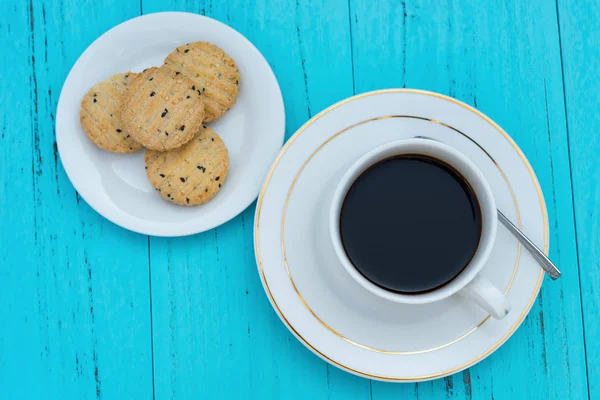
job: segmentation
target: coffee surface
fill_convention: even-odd
[[[464,178],[453,168],[444,162],[425,155],[399,155],[382,160],[368,168],[357,178],[348,191],[341,209],[339,227],[344,248],[353,265],[365,278],[384,289],[405,294],[416,294],[435,290],[450,282],[464,270],[477,250],[481,234],[482,225],[481,210],[474,191]]]

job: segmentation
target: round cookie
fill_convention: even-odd
[[[235,102],[239,87],[240,78],[238,69],[234,61],[220,48],[210,43],[204,42],[195,42],[180,46],[167,56],[164,62],[172,68],[184,74],[194,81],[197,89],[201,91],[205,105],[205,123],[215,120],[224,114]]]
[[[104,150],[117,153],[132,153],[141,149],[142,145],[135,141],[125,129],[121,119],[121,108],[124,93],[137,74],[129,72],[117,74],[97,84],[89,90],[82,100],[80,111],[80,122],[84,131],[88,137],[95,145]]]
[[[159,152],[151,150],[147,150],[145,155],[146,173],[150,182],[155,189],[164,199],[176,204],[189,206],[202,204],[207,202],[217,194],[227,177],[229,161],[227,148],[219,136],[210,127],[201,127],[191,141],[182,147],[166,152]]]
[[[154,67],[144,70],[131,84],[124,96],[124,107],[122,111],[122,119],[126,129],[134,139],[147,148],[159,151],[165,151],[179,147],[191,140],[204,118],[204,106],[201,94],[195,87],[194,83],[179,72],[163,65],[159,68]]]

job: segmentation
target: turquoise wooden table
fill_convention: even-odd
[[[469,1],[309,0],[302,1],[92,0],[2,0],[0,10],[0,399],[150,399],[218,398],[439,399],[600,399],[600,174],[600,3],[596,0]],[[137,15],[167,10],[188,10],[223,21],[247,36],[264,54],[281,84],[287,115],[286,138],[322,108],[356,93],[387,87],[419,88],[448,94],[478,108],[499,123],[520,145],[535,169],[547,201],[551,232],[551,256],[565,273],[559,281],[546,280],[529,316],[510,340],[491,356],[468,370],[443,379],[416,384],[390,384],[359,378],[330,366],[305,349],[280,322],[265,296],[255,267],[252,225],[254,205],[225,225],[196,236],[169,239],[143,236],[121,229],[101,217],[80,198],[68,180],[57,153],[54,128],[56,103],[67,73],[82,51],[97,37],[115,25]]]

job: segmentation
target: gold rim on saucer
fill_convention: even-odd
[[[307,159],[301,167],[293,180],[285,200],[282,215],[281,231],[280,235],[284,266],[294,289],[303,304],[315,319],[328,330],[345,341],[363,349],[379,353],[394,355],[411,355],[427,353],[441,349],[456,343],[470,335],[490,319],[491,315],[488,314],[484,319],[471,328],[465,333],[447,343],[432,348],[413,351],[398,351],[378,349],[362,344],[345,336],[331,327],[316,314],[310,307],[300,292],[295,283],[288,264],[285,246],[285,220],[287,211],[288,203],[296,183],[305,168],[319,151],[336,138],[356,127],[372,122],[387,119],[391,119],[404,118],[421,120],[438,124],[450,129],[460,134],[469,140],[485,153],[499,171],[507,185],[514,204],[517,215],[517,224],[521,230],[521,219],[519,207],[511,185],[502,169],[488,152],[480,145],[464,133],[457,129],[445,123],[427,118],[407,115],[386,115],[372,118],[358,122],[339,131],[323,142]],[[504,293],[508,293],[518,269],[521,251],[521,244],[517,243],[517,253],[512,274]]]
[[[302,126],[287,142],[276,159],[268,174],[258,199],[255,220],[255,229],[254,233],[256,257],[260,275],[268,297],[281,319],[295,336],[306,346],[316,354],[337,367],[368,378],[399,382],[404,381],[416,381],[430,379],[452,374],[469,367],[484,358],[499,347],[516,330],[528,313],[538,293],[543,281],[544,271],[540,268],[537,284],[524,310],[517,320],[503,337],[490,348],[475,358],[455,368],[429,375],[400,378],[369,373],[346,366],[332,359],[317,349],[301,336],[283,314],[272,294],[263,269],[259,246],[259,223],[263,200],[270,181],[276,167],[293,142],[313,123],[331,111],[352,101],[371,96],[388,93],[412,93],[434,97],[451,102],[472,112],[482,118],[498,131],[513,147],[530,173],[537,192],[542,212],[544,231],[544,253],[548,254],[549,242],[548,221],[547,212],[541,189],[531,166],[520,149],[508,134],[487,116],[470,106],[450,97],[436,93],[412,89],[387,89],[357,95],[335,104],[316,115]],[[428,351],[435,350],[457,342],[471,333],[484,323],[488,317],[466,334],[449,343]],[[317,151],[338,135],[357,125],[356,124],[336,134],[321,145]],[[439,121],[422,118],[431,122],[443,125],[460,133],[469,138],[461,132]],[[305,301],[301,298],[302,302],[319,321],[324,324],[310,309]],[[516,272],[515,268],[508,286],[507,291],[512,283]],[[284,261],[290,280],[291,278],[284,252]],[[299,174],[314,154],[313,154],[300,169]],[[286,206],[292,189],[286,198]],[[292,280],[293,287],[300,296]],[[416,354],[412,353],[394,353],[397,354]],[[506,178],[502,170],[500,169],[504,179]],[[515,198],[511,188],[511,195]],[[344,337],[346,341],[353,342]],[[337,337],[343,337],[336,333]],[[297,180],[298,174],[293,182]],[[368,122],[364,121],[358,124]],[[336,332],[329,328],[334,333]]]

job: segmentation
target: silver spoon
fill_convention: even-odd
[[[503,225],[511,232],[530,253],[553,280],[557,279],[561,276],[561,272],[543,252],[527,237],[499,210],[497,210],[498,218]]]
[[[516,226],[499,210],[497,210],[498,219],[519,241],[530,253],[538,262],[540,265],[553,280],[557,279],[561,276],[561,272],[543,252]],[[426,139],[436,141],[438,140],[424,136],[416,136],[415,138]]]

